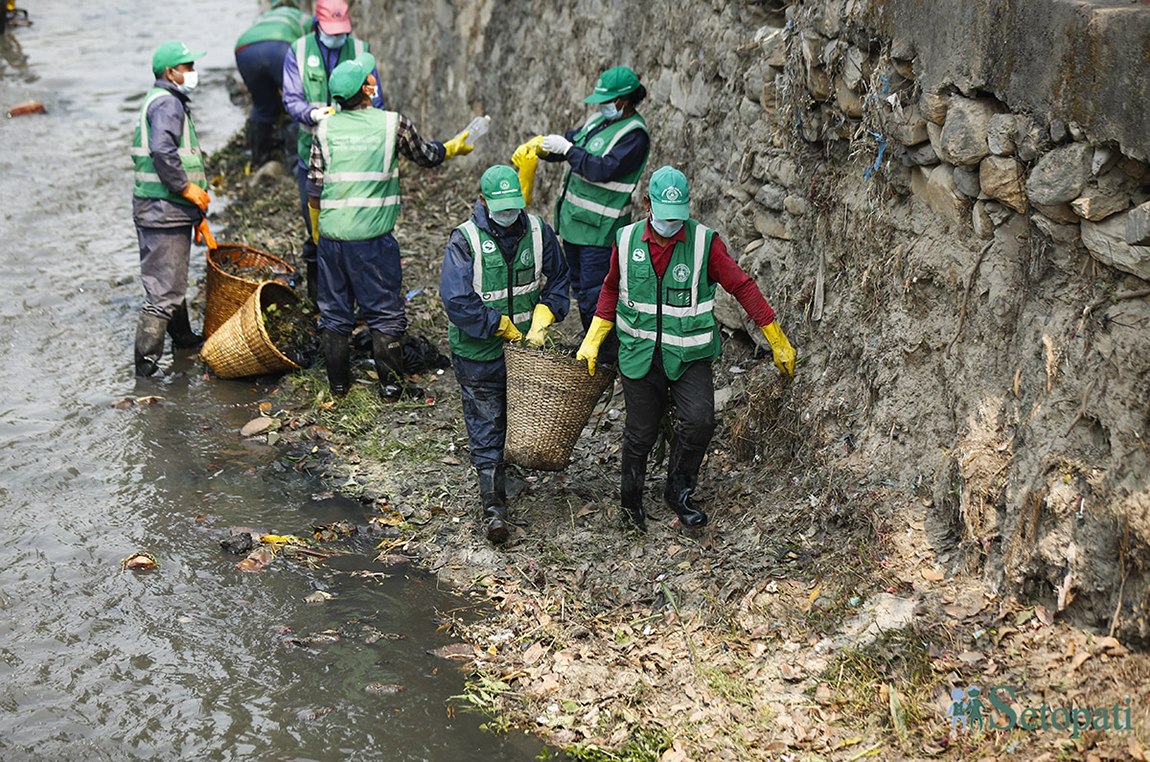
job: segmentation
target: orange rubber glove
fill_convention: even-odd
[[[202,210],[206,212],[211,199],[206,192],[199,186],[193,183],[189,183],[181,193],[181,196],[188,200]]]
[[[194,229],[194,237],[196,243],[202,243],[212,250],[217,249],[217,243],[210,231],[207,221],[204,218]]]

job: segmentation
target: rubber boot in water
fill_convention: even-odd
[[[190,349],[199,347],[204,341],[203,337],[191,328],[186,300],[176,310],[167,325],[167,333],[171,336],[175,349]]]
[[[306,261],[306,287],[308,299],[313,303],[317,303],[318,289],[318,264],[314,261]]]
[[[646,531],[646,519],[643,503],[643,496],[645,477],[645,464],[625,455],[621,468],[621,495],[622,521],[625,530]]]
[[[348,337],[330,330],[325,329],[320,332],[321,347],[324,355],[331,394],[336,397],[342,397],[348,394],[350,386],[350,346]]]
[[[251,167],[253,171],[257,170],[270,160],[274,143],[272,139],[274,125],[248,119],[247,125],[247,133],[249,145],[251,152]]]
[[[372,340],[373,356],[380,386],[380,399],[386,402],[396,402],[402,398],[411,399],[421,399],[424,395],[424,389],[406,384],[404,377],[405,365],[401,335],[386,334],[372,329],[371,334]]]
[[[708,517],[703,511],[692,504],[690,496],[697,483],[697,476],[680,473],[668,474],[664,497],[667,505],[673,509],[678,516],[681,524],[687,528],[701,528],[708,522]]]
[[[139,377],[148,377],[156,374],[159,369],[159,362],[162,355],[166,331],[168,326],[168,320],[161,317],[141,312],[138,316],[135,341],[135,374]]]
[[[488,541],[497,544],[505,542],[509,534],[506,499],[504,465],[478,468],[478,480],[482,506],[481,519]]]

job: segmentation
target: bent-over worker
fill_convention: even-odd
[[[669,391],[677,411],[664,494],[666,504],[676,512],[683,527],[694,528],[705,526],[708,516],[689,499],[697,484],[701,464],[715,427],[712,363],[721,353],[719,330],[713,312],[715,289],[719,285],[732,294],[761,329],[772,347],[775,363],[784,374],[793,375],[796,354],[755,282],[738,266],[715,231],[690,218],[687,180],[681,172],[666,165],[653,174],[644,204],[649,217],[619,230],[611,255],[610,269],[599,298],[596,314],[577,354],[593,376],[600,345],[614,326],[620,342],[618,357],[626,408],[621,470],[621,502],[625,526],[642,531],[646,518],[642,500],[648,455],[655,444]]]
[[[568,275],[554,231],[541,218],[525,213],[525,202],[516,172],[510,166],[496,165],[486,170],[481,179],[481,193],[470,219],[450,233],[440,280],[440,295],[451,324],[449,331],[453,368],[461,387],[464,417],[469,437],[470,458],[477,471],[481,503],[481,519],[489,542],[504,542],[508,535],[505,473],[503,460],[507,420],[506,375],[503,342],[520,340],[525,332],[528,345],[542,346],[549,325],[564,318],[569,310]]]
[[[329,88],[342,109],[319,124],[311,150],[309,166],[310,209],[318,248],[317,289],[320,335],[331,392],[338,397],[348,393],[350,381],[349,337],[354,327],[356,306],[370,329],[381,398],[387,401],[422,396],[422,390],[405,385],[402,340],[407,324],[403,293],[399,246],[392,233],[400,211],[399,154],[424,167],[434,167],[454,156],[468,153],[474,147],[464,142],[466,132],[444,143],[422,140],[411,120],[401,114],[372,107],[378,88],[374,74],[375,58],[368,52],[338,65],[332,73]]]

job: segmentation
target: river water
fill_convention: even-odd
[[[164,382],[134,380],[131,355],[136,312],[143,301],[131,207],[131,124],[150,81],[150,57],[157,44],[173,38],[210,53],[198,63],[202,82],[192,99],[201,141],[210,152],[241,127],[245,116],[227,97],[225,83],[233,74],[232,43],[258,13],[256,1],[200,0],[194,3],[28,0],[33,27],[11,30],[0,42],[0,105],[42,100],[48,113],[0,120],[0,760],[529,760],[543,748],[533,738],[487,734],[474,713],[448,714],[448,698],[464,689],[457,666],[425,653],[451,640],[437,629],[437,613],[463,604],[436,589],[435,580],[401,568],[383,582],[345,573],[372,567],[370,541],[350,548],[359,552],[312,572],[281,561],[261,574],[240,574],[217,543],[234,524],[291,534],[334,520],[364,521],[360,505],[321,495],[322,485],[277,465],[272,449],[243,443],[237,434],[264,390],[242,382],[204,381],[192,359],[181,360]],[[138,549],[155,553],[161,566],[149,574],[121,572],[119,561]],[[161,394],[163,404],[116,410],[118,399]],[[333,629],[339,642],[299,646],[288,643]],[[376,683],[406,687],[394,695],[371,695],[364,687]],[[336,596],[323,605],[305,603],[302,598],[319,588]],[[193,249],[193,279],[203,273],[203,250]]]

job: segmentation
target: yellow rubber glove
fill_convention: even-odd
[[[318,230],[318,226],[320,211],[317,207],[313,206],[309,203],[308,207],[311,226],[311,234],[313,243],[318,245],[318,239],[319,235]]]
[[[189,182],[180,195],[195,205],[203,211],[207,211],[208,206],[210,202],[210,198],[206,192],[198,185]]]
[[[204,218],[194,229],[194,238],[196,243],[202,243],[212,250],[217,249],[217,243],[210,231],[207,221]]]
[[[538,156],[536,152],[535,140],[541,141],[541,136],[518,147],[511,160],[518,172],[519,180],[526,205],[530,205],[533,195],[533,186],[538,163]]]
[[[774,362],[781,372],[793,377],[796,358],[796,352],[776,320],[761,329],[772,349]]]
[[[523,145],[529,147],[533,147],[537,156],[548,156],[550,152],[543,150],[542,145],[545,136],[537,135]]]
[[[576,355],[576,360],[586,360],[589,375],[594,376],[598,354],[601,345],[614,326],[613,322],[605,320],[596,316],[593,319]]]
[[[508,316],[502,314],[499,326],[495,332],[495,335],[500,337],[506,341],[519,341],[523,336],[522,332],[518,329]]]
[[[555,322],[555,317],[552,311],[545,304],[539,303],[534,309],[532,322],[526,337],[527,344],[533,348],[538,348],[544,343],[546,336],[547,328]]]
[[[469,153],[473,150],[474,146],[465,142],[469,134],[469,130],[465,130],[459,135],[444,143],[445,151],[444,161],[450,159],[457,155],[465,155]]]

